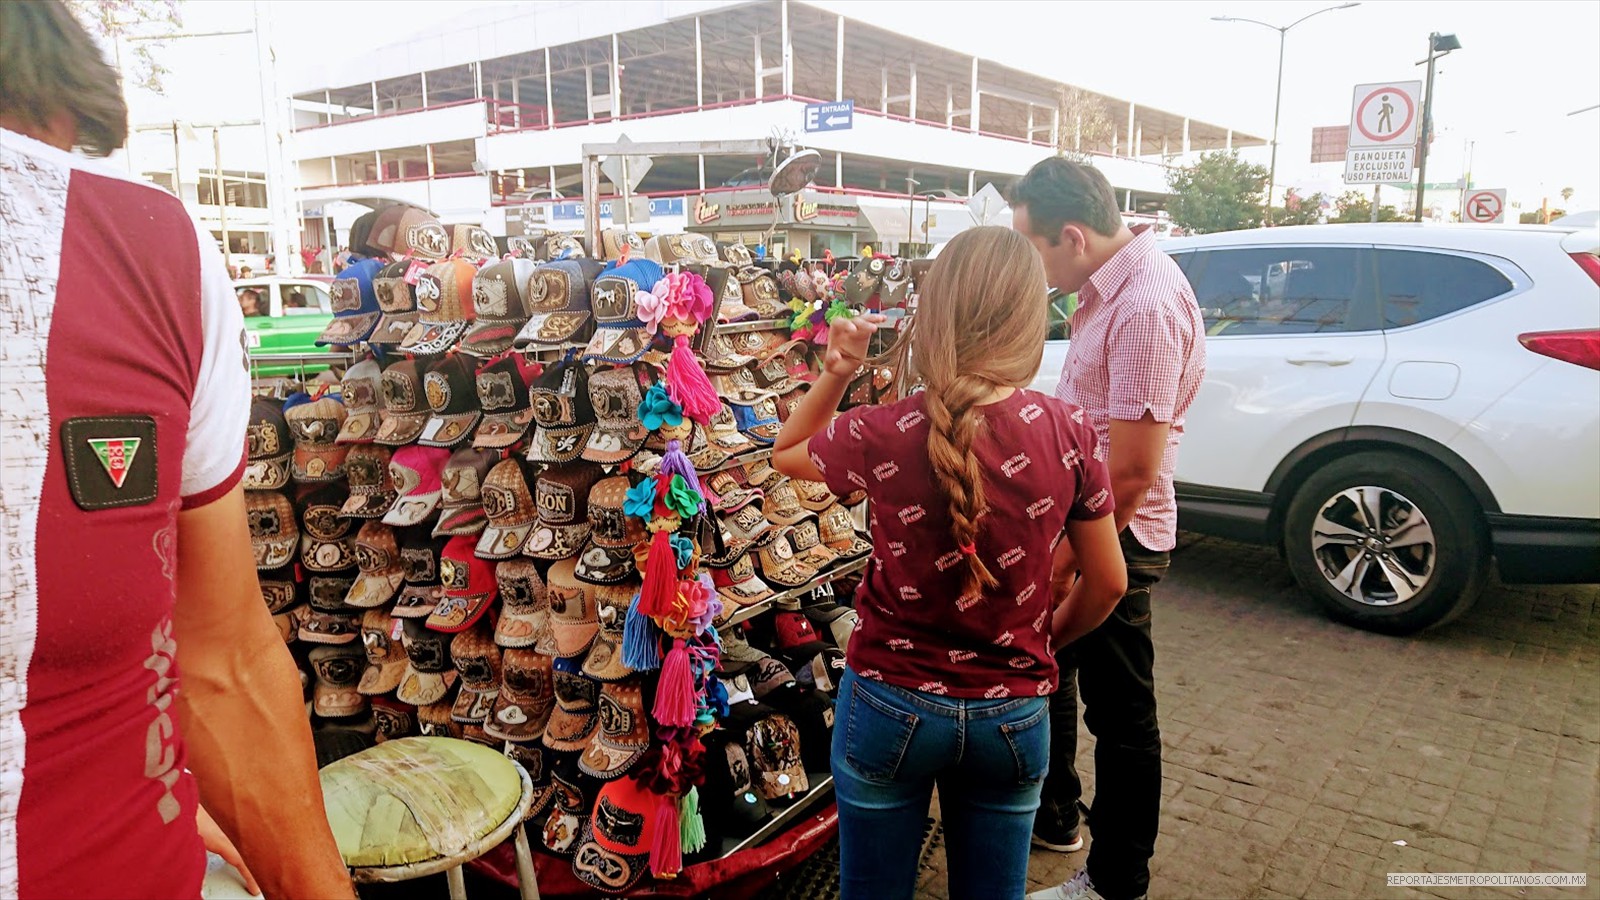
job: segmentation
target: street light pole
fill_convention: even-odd
[[[1265,221],[1268,226],[1272,225],[1273,196],[1275,192],[1276,162],[1278,147],[1284,65],[1287,33],[1296,26],[1319,14],[1356,7],[1360,2],[1346,2],[1339,5],[1320,9],[1284,26],[1277,26],[1249,18],[1226,16],[1214,16],[1212,21],[1227,22],[1239,22],[1259,25],[1278,32],[1280,39],[1280,50],[1275,95],[1274,115],[1269,173],[1269,183],[1265,201]]]
[[[1432,135],[1433,123],[1432,108],[1436,63],[1439,57],[1462,47],[1455,34],[1443,34],[1434,32],[1429,35],[1428,55],[1425,61],[1427,68],[1423,113],[1418,151],[1418,177],[1414,216],[1414,222],[1423,222],[1427,158]]]

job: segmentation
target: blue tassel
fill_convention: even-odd
[[[660,668],[662,663],[660,641],[663,634],[655,623],[640,611],[637,595],[630,606],[626,617],[622,648],[624,665],[637,672],[652,671]]]

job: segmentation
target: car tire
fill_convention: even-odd
[[[1472,606],[1487,579],[1490,553],[1480,510],[1469,492],[1446,470],[1422,458],[1394,452],[1361,452],[1328,463],[1304,480],[1289,503],[1284,522],[1283,550],[1295,579],[1335,619],[1360,628],[1390,634],[1408,634],[1448,622]]]

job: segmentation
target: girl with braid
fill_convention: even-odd
[[[883,318],[867,314],[832,324],[822,375],[787,422],[775,446],[774,466],[790,477],[825,481],[836,495],[867,491],[873,554],[855,598],[859,616],[837,702],[831,755],[840,822],[842,898],[912,897],[926,818],[935,786],[945,826],[950,898],[1021,898],[1025,889],[1030,833],[1049,757],[1048,698],[1059,678],[1052,650],[1103,621],[1123,593],[1126,573],[1113,522],[1109,477],[1083,410],[1027,389],[1040,363],[1046,330],[1046,284],[1041,264],[1025,238],[1006,228],[980,226],[951,240],[922,282],[912,330],[900,343],[923,389],[896,403],[833,414]]]

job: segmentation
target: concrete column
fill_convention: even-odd
[[[761,43],[759,35],[752,36],[753,46],[754,97],[758,99],[763,98],[763,80],[762,76],[763,62],[761,50]]]
[[[384,172],[381,151],[374,151],[378,181],[380,182],[384,180]]]
[[[967,196],[971,196],[976,193],[975,176],[975,171],[969,169],[967,187]]]
[[[836,101],[844,100],[843,93],[844,67],[845,61],[845,17],[839,14],[836,21],[836,48],[835,97]]]
[[[546,107],[545,111],[546,127],[552,126],[556,120],[555,110],[553,104],[553,85],[551,67],[551,55],[550,48],[546,47],[544,51],[544,69],[546,92]]]
[[[1125,197],[1124,212],[1133,212],[1132,194],[1131,189],[1126,191],[1125,192]]]
[[[1135,122],[1135,104],[1130,101],[1128,105],[1126,132],[1126,146],[1130,155],[1133,149]]]
[[[1162,134],[1161,155],[1164,161],[1170,157],[1169,144],[1169,138],[1166,134]]]
[[[703,49],[701,23],[700,17],[696,17],[694,21],[695,27],[695,55],[696,77],[696,107],[704,106],[703,73]],[[703,175],[702,177],[702,189],[703,187]]]
[[[1183,157],[1187,157],[1191,153],[1190,120],[1185,116],[1182,126],[1182,138],[1181,145]]]
[[[702,154],[697,156],[697,160],[698,182],[699,188],[702,192],[706,189],[705,172],[705,156]],[[697,31],[698,29],[698,19],[697,21]]]
[[[379,99],[375,80],[371,85],[372,112],[375,116],[379,112],[378,105]]]
[[[425,71],[420,74],[421,84],[421,93],[422,107],[427,109],[428,102],[427,75]]]
[[[520,79],[512,79],[513,124],[515,128],[522,128],[522,120],[520,98]]]
[[[1062,140],[1060,116],[1060,108],[1058,104],[1052,111],[1051,147],[1058,148],[1062,145]]]
[[[913,119],[917,119],[917,103],[918,81],[916,64],[914,62],[910,64],[909,71],[910,82],[909,89],[909,99],[908,116]]]
[[[836,152],[835,157],[835,188],[843,188],[842,177],[842,153]]]
[[[1133,147],[1133,157],[1138,158],[1142,157],[1142,123],[1136,124]]]
[[[791,95],[793,91],[793,75],[792,50],[789,23],[789,5],[788,0],[780,0],[780,22],[781,50],[783,70],[782,81],[782,91],[784,95]]]
[[[969,123],[972,130],[979,131],[981,126],[980,117],[979,66],[979,57],[973,56],[971,65],[970,110]]]
[[[1233,150],[1233,132],[1231,128],[1227,130],[1225,149],[1230,152]]]
[[[481,61],[474,61],[472,65],[474,70],[475,80],[475,97],[482,100],[483,94],[483,89],[482,66]]]
[[[621,91],[621,64],[619,56],[620,49],[619,36],[614,33],[611,37],[612,46],[610,76],[611,114],[612,118],[617,118],[623,114]]]
[[[881,84],[880,103],[880,112],[884,113],[888,112],[887,108],[889,92],[887,67],[880,67]]]
[[[953,118],[954,114],[953,97],[953,85],[946,84],[946,103],[945,108],[946,124],[947,128],[953,128]]]

